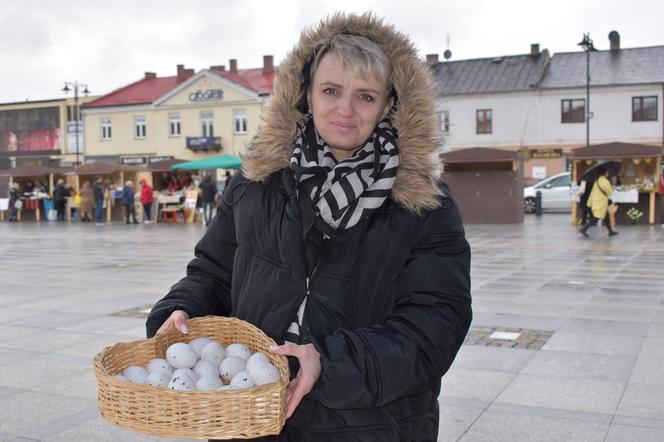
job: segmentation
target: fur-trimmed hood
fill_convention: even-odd
[[[243,173],[250,180],[261,181],[280,169],[288,167],[297,135],[297,128],[306,116],[297,109],[303,96],[303,71],[306,64],[311,61],[317,48],[326,43],[335,35],[345,33],[363,36],[373,41],[384,51],[391,64],[391,79],[398,97],[397,105],[391,114],[392,125],[397,129],[400,162],[391,197],[396,202],[416,213],[439,206],[441,192],[438,185],[440,164],[438,151],[442,144],[439,122],[435,109],[435,94],[432,77],[426,66],[417,56],[417,52],[407,37],[371,14],[356,15],[339,13],[322,20],[318,26],[304,30],[298,43],[280,65],[274,88],[274,93],[265,110],[262,124],[243,157]]]

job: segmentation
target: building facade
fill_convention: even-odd
[[[263,68],[238,70],[236,60],[231,60],[230,69],[226,70],[225,66],[214,66],[196,73],[179,64],[176,76],[159,78],[153,73],[146,73],[143,79],[89,103],[83,109],[83,117],[88,129],[85,136],[87,162],[99,161],[144,164],[156,159],[171,158],[191,160],[224,153],[239,155],[256,132],[264,104],[271,94],[275,72],[271,56],[265,56]]]

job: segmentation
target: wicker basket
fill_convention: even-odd
[[[252,438],[280,433],[286,419],[286,389],[289,377],[287,358],[270,352],[270,346],[276,344],[256,327],[244,321],[234,318],[207,316],[188,321],[189,333],[185,336],[173,329],[151,339],[117,344],[106,348],[94,358],[94,366],[98,387],[98,402],[101,414],[107,420],[122,427],[156,436],[205,439]],[[206,337],[226,345],[235,342],[242,342],[252,350],[264,352],[280,372],[280,383],[235,390],[203,391],[185,392],[153,387],[114,379],[114,375],[119,374],[129,365],[146,365],[150,359],[157,357],[163,358],[168,347],[175,342],[188,342],[198,337]]]

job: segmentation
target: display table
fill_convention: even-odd
[[[614,190],[610,198],[614,203],[630,203],[635,204],[639,202],[639,192],[636,188],[631,190],[624,191]]]

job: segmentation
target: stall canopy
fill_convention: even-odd
[[[171,166],[171,170],[202,170],[222,168],[225,169],[240,169],[242,165],[242,162],[240,158],[236,156],[228,154],[210,157],[198,160],[181,163]]]
[[[637,157],[655,157],[664,155],[664,147],[630,143],[614,142],[609,143],[598,144],[577,148],[572,150],[571,159],[603,159],[607,160]]]
[[[148,164],[147,169],[150,172],[167,172],[171,171],[172,166],[186,162],[186,160],[176,159],[168,159],[170,160],[165,160]]]
[[[39,165],[23,165],[15,168],[4,170],[0,170],[0,176],[7,177],[30,177],[47,176],[51,174],[63,174],[71,171],[71,168],[62,168]]]
[[[68,175],[103,175],[112,174],[120,172],[135,172],[143,170],[141,166],[126,165],[114,163],[109,163],[97,162],[95,163],[88,163],[75,167],[72,171],[65,173]]]

